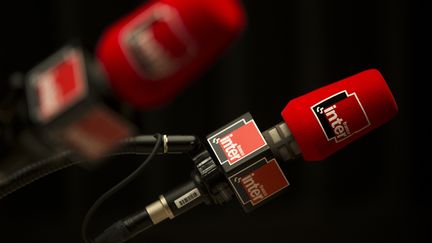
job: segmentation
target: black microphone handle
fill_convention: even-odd
[[[98,236],[94,239],[93,243],[122,243],[127,241],[146,230],[168,218],[172,219],[177,216],[199,205],[205,201],[205,195],[198,187],[193,179],[191,180],[165,194],[160,196],[158,200],[150,204],[143,209],[113,224]]]

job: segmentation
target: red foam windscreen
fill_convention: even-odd
[[[290,129],[302,152],[305,160],[310,161],[315,161],[324,159],[330,155],[374,129],[387,122],[394,117],[398,110],[397,105],[391,92],[380,72],[374,69],[371,69],[355,75],[329,85],[292,100],[288,104],[282,112],[282,116]]]
[[[138,107],[149,108],[163,104],[170,100],[178,93],[185,88],[188,83],[207,68],[228,46],[243,29],[245,24],[245,13],[238,0],[161,0],[148,2],[106,30],[98,45],[97,55],[109,79],[114,91],[126,101]]]

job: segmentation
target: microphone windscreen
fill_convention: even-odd
[[[282,116],[290,129],[302,152],[305,160],[310,161],[315,161],[324,159],[338,150],[387,122],[396,115],[398,108],[394,98],[386,82],[378,70],[371,69],[326,86],[294,99],[289,102],[282,112]]]
[[[245,23],[245,14],[242,6],[238,0],[160,0],[146,3],[105,31],[97,47],[96,53],[105,71],[113,89],[124,100],[139,108],[150,108],[164,104],[180,92],[198,75],[204,71],[243,30]]]

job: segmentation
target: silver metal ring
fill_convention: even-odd
[[[171,220],[172,219],[175,217],[172,212],[164,196],[162,195],[160,195],[159,199],[163,206],[165,212]]]
[[[168,139],[167,135],[163,135],[163,152],[164,154],[168,153]]]

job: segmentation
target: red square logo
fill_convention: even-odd
[[[83,59],[80,53],[76,50],[73,49],[65,53],[60,60],[48,68],[40,72],[35,73],[31,79],[31,83],[34,87],[36,93],[38,106],[37,114],[39,120],[46,122],[50,120],[80,100],[86,93],[86,85]]]

